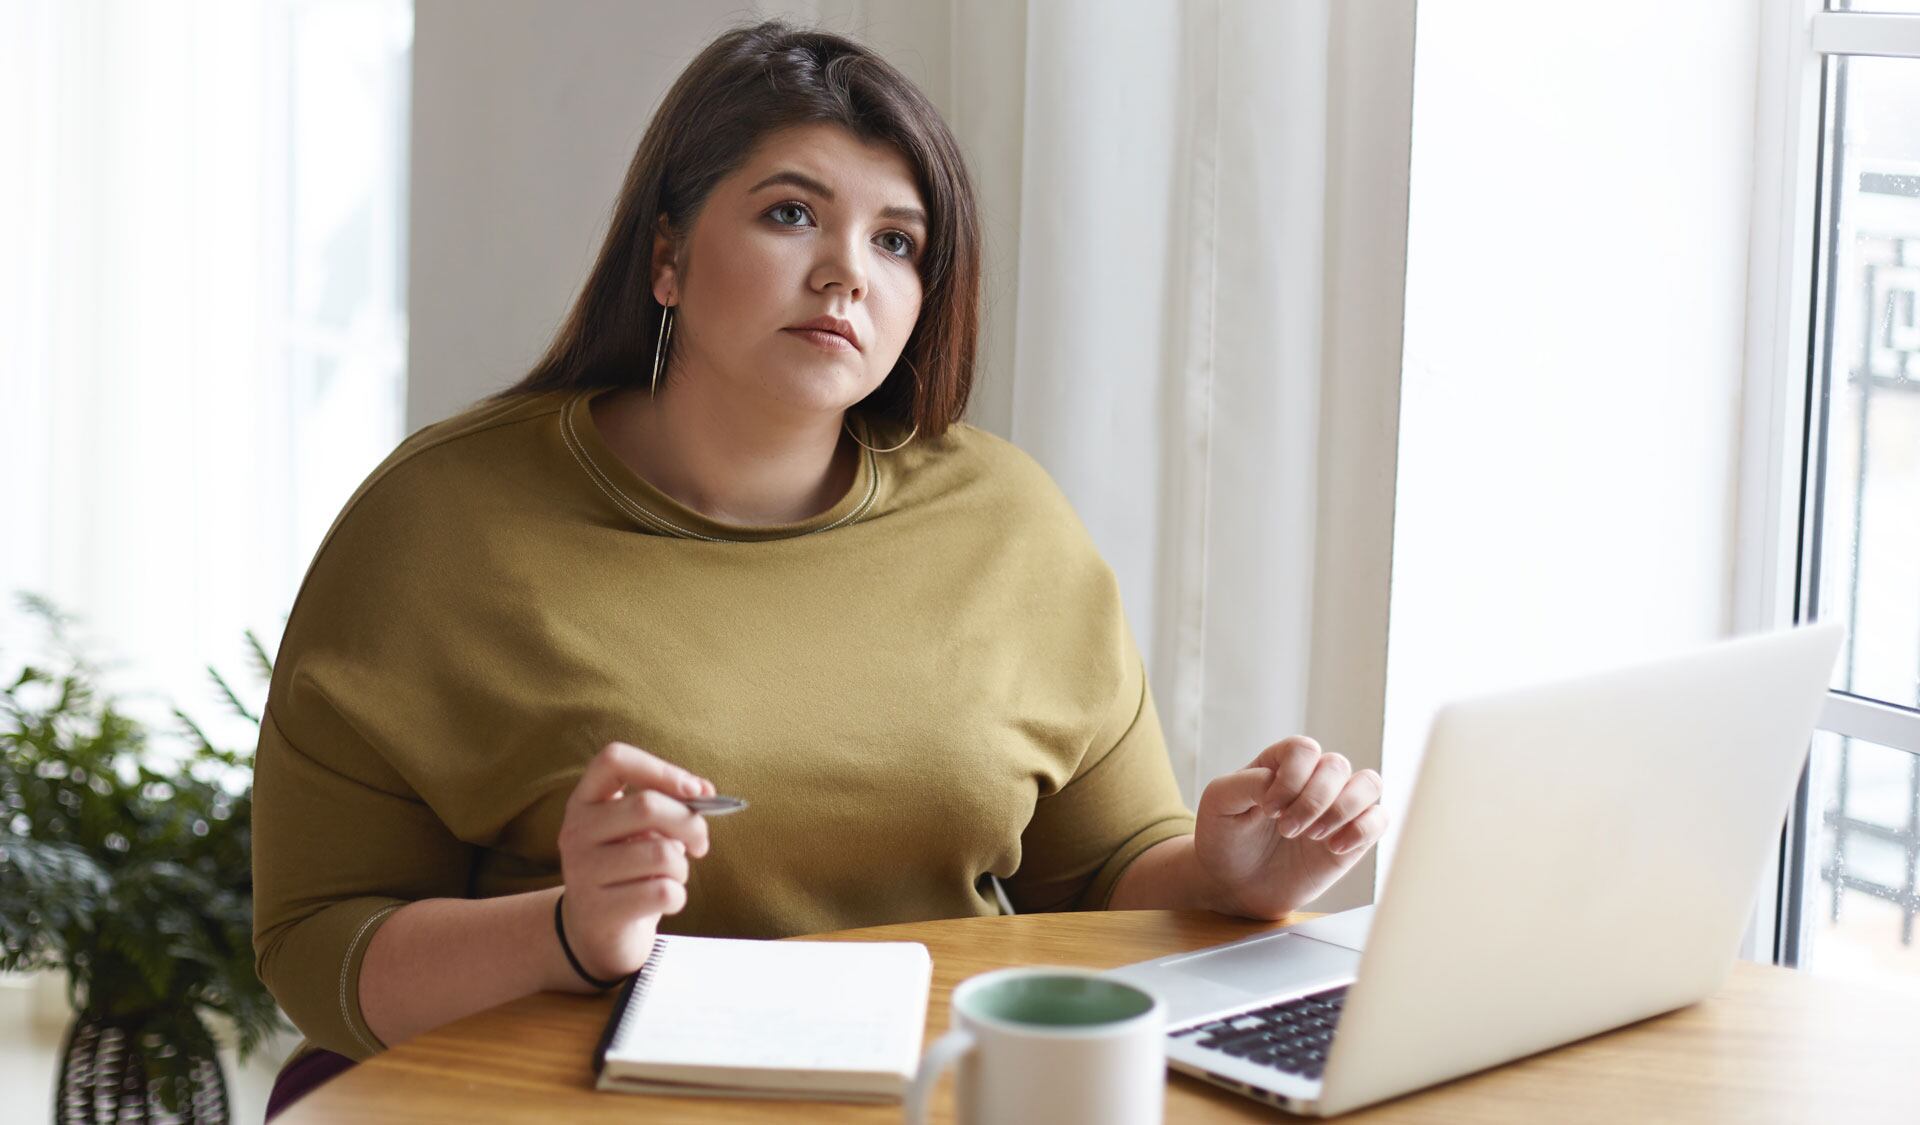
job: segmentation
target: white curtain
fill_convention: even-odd
[[[1311,630],[1315,517],[1325,12],[1318,5],[1217,1],[1133,6],[1131,19],[1113,19],[1110,4],[1032,4],[1029,23],[1011,437],[1045,463],[1076,505],[1121,580],[1183,787],[1191,800],[1211,777],[1237,768],[1274,739],[1304,729]]]
[[[0,482],[6,490],[0,544],[0,622],[9,661],[25,657],[34,638],[12,611],[16,591],[37,592],[83,618],[95,654],[117,664],[108,681],[143,717],[160,720],[175,701],[220,730],[225,713],[203,670],[214,663],[249,688],[242,630],[255,629],[271,649],[308,559],[349,490],[399,438],[404,326],[402,286],[406,71],[411,6],[403,0],[9,0],[0,10]]]

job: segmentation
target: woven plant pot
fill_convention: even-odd
[[[76,1015],[67,1035],[54,1110],[55,1125],[124,1125],[130,1123],[178,1123],[182,1125],[225,1125],[230,1119],[228,1095],[214,1040],[195,1014],[163,1013],[113,1015],[87,1011]]]

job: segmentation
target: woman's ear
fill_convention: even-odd
[[[657,302],[663,306],[670,306],[676,303],[676,294],[678,278],[674,260],[675,240],[668,217],[662,213],[659,217],[653,239],[650,260],[650,277],[653,294]]]

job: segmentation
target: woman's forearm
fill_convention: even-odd
[[[1106,909],[1200,909],[1221,910],[1224,901],[1202,869],[1194,853],[1194,836],[1186,835],[1160,842],[1139,855],[1123,872],[1109,899]]]
[[[363,960],[359,980],[359,996],[363,1016],[373,1033],[389,1047],[435,1027],[537,991],[590,991],[566,962],[553,927],[553,908],[561,888],[483,899],[430,899],[410,903],[394,912],[375,932]]]

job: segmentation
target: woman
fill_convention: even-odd
[[[256,945],[260,974],[308,1039],[276,1088],[275,1111],[326,1075],[423,1030],[540,989],[590,991],[637,969],[658,932],[772,937],[918,919],[998,913],[995,879],[1019,911],[1192,907],[1271,919],[1309,902],[1351,866],[1385,829],[1378,777],[1298,736],[1207,785],[1196,817],[1180,801],[1138,652],[1111,572],[1045,471],[1012,445],[959,421],[972,383],[979,280],[979,220],[960,153],[937,113],[910,81],[857,43],[773,21],[723,34],[675,82],[637,150],[599,259],[557,340],[527,379],[468,412],[414,434],[360,487],[318,551],[289,619],[263,723],[255,790]],[[752,808],[711,826],[676,797],[743,795]]]

